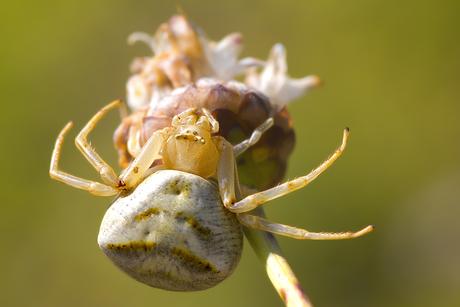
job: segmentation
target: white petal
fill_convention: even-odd
[[[242,35],[239,33],[231,33],[222,39],[215,45],[214,52],[219,55],[219,54],[224,57],[232,58],[236,59],[241,52],[242,50]]]
[[[307,92],[307,90],[319,84],[319,78],[315,76],[308,76],[303,78],[297,79],[290,78],[287,73],[286,50],[282,44],[275,44],[272,48],[265,66],[259,74],[255,69],[247,71],[245,83],[257,89],[270,98],[271,103],[276,106],[277,109],[281,109],[289,102],[301,96]]]
[[[152,52],[154,52],[155,48],[154,38],[149,34],[144,32],[134,32],[128,36],[128,44],[132,45],[138,42],[142,42],[146,44],[151,48]]]
[[[213,76],[225,81],[231,80],[235,76],[245,71],[249,67],[256,66],[260,66],[262,61],[251,58],[246,58],[238,61],[238,57],[242,49],[242,36],[238,33],[233,33],[228,35],[218,42],[209,42],[204,37],[200,37],[207,60],[213,71]]]
[[[152,88],[150,102],[149,101],[150,107],[150,109],[153,110],[157,107],[162,100],[171,93],[171,88],[166,86],[160,86],[152,85],[151,88]]]
[[[277,105],[284,106],[291,101],[296,99],[307,93],[306,92],[310,89],[317,86],[320,82],[319,78],[313,75],[309,76],[299,79],[287,79],[285,83],[279,89],[276,97]]]
[[[148,85],[145,79],[139,75],[134,75],[127,81],[127,102],[129,106],[132,110],[137,110],[149,104],[151,93],[151,89]]]

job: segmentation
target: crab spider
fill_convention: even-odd
[[[271,200],[282,196],[306,186],[333,164],[341,155],[345,149],[349,134],[349,128],[344,129],[342,143],[330,157],[307,175],[294,179],[267,190],[250,195],[238,201],[235,198],[235,173],[236,167],[235,158],[260,139],[261,135],[273,125],[273,118],[269,118],[253,132],[249,138],[234,146],[221,137],[210,135],[219,131],[219,124],[205,108],[201,110],[203,115],[199,116],[198,110],[191,108],[175,116],[172,121],[172,126],[158,131],[153,134],[144,146],[136,159],[117,177],[114,171],[97,153],[87,140],[89,134],[103,117],[111,110],[118,107],[124,108],[122,101],[116,100],[102,108],[93,117],[80,132],[74,142],[83,155],[99,173],[105,184],[80,178],[59,170],[58,163],[64,138],[73,125],[71,121],[63,128],[56,141],[52,156],[50,170],[50,177],[76,188],[85,190],[97,196],[109,196],[118,194],[124,191],[134,189],[138,183],[142,180],[154,161],[159,158],[164,158],[164,164],[161,168],[178,170],[187,172],[207,178],[217,176],[220,194],[224,205],[229,211],[236,213],[243,213],[251,210]],[[301,235],[292,235],[292,233],[303,233],[305,238],[312,239],[344,239],[357,237],[367,233],[373,229],[371,225],[357,232],[316,234],[269,222],[256,216],[246,214],[238,219],[246,226],[293,237],[300,238]]]
[[[256,215],[252,215],[250,211],[267,202],[308,185],[337,160],[345,149],[350,131],[345,128],[341,145],[329,158],[308,174],[269,189],[238,199],[239,184],[237,172],[236,157],[256,143],[273,124],[273,117],[269,118],[253,131],[249,138],[234,146],[220,136],[215,135],[219,130],[219,124],[207,109],[190,108],[172,118],[171,126],[154,132],[128,167],[117,176],[114,171],[97,153],[89,143],[87,137],[97,124],[110,110],[122,106],[122,102],[117,100],[109,104],[96,113],[76,137],[75,144],[83,155],[98,172],[103,183],[87,180],[59,170],[59,161],[64,138],[72,126],[71,122],[64,127],[57,138],[51,159],[50,172],[51,178],[99,196],[119,195],[104,217],[98,239],[100,247],[119,267],[138,280],[152,286],[172,290],[200,290],[212,286],[228,276],[236,265],[240,257],[242,245],[242,233],[240,225],[297,239],[332,240],[357,238],[373,230],[372,225],[355,232],[331,233],[317,233],[286,225],[275,223]],[[152,167],[156,160],[162,160],[161,164]]]

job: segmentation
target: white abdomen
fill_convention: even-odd
[[[113,203],[104,216],[98,238],[99,245],[106,255],[120,268],[134,278],[153,287],[178,291],[189,291],[206,289],[215,285],[230,275],[240,259],[243,244],[241,227],[234,214],[224,208],[215,184],[195,175],[178,171],[165,170],[156,172],[144,180],[131,194],[120,197]]]

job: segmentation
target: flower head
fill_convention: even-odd
[[[154,106],[174,89],[193,83],[204,77],[212,78],[223,81],[230,81],[237,75],[243,73],[246,69],[263,65],[262,61],[252,58],[246,58],[239,60],[238,57],[242,49],[242,36],[238,32],[228,35],[218,42],[208,40],[204,32],[192,26],[184,15],[175,15],[166,23],[162,24],[153,36],[146,33],[136,32],[130,35],[128,42],[132,44],[136,42],[144,42],[149,46],[153,53],[152,57],[136,59],[132,66],[133,75],[127,83],[128,103],[133,110],[137,110],[147,106]]]

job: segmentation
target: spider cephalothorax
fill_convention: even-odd
[[[208,178],[216,173],[219,153],[217,147],[216,138],[211,135],[218,132],[219,126],[217,122],[209,113],[206,109],[201,109],[202,115],[199,114],[198,110],[192,108],[174,117],[172,121],[172,127],[168,129],[169,135],[163,148],[162,152],[163,162],[166,168],[179,170],[198,175],[204,178]]]

